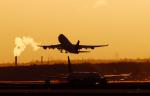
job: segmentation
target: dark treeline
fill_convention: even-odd
[[[114,63],[109,63],[91,64],[86,63],[82,64],[72,64],[73,71],[76,72],[98,72],[102,75],[109,75],[116,74],[114,75],[121,74],[126,74],[130,73],[132,74],[132,78],[129,79],[136,80],[149,80],[150,72],[150,63],[148,62],[112,62]],[[46,65],[42,65],[43,64],[39,65],[24,66],[10,67],[0,67],[0,76],[1,76],[0,80],[40,80],[47,79],[47,77],[52,76],[54,76],[62,74],[67,74],[68,72],[68,68],[67,64],[62,64]]]

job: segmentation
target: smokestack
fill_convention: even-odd
[[[15,57],[15,66],[19,65],[18,64],[18,59],[17,61],[18,57],[16,55]]]

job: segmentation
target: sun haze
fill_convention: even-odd
[[[24,36],[33,38],[37,43],[46,44],[58,44],[58,35],[63,34],[67,36],[73,44],[80,40],[82,44],[90,45],[109,44],[109,47],[99,48],[94,50],[90,53],[88,53],[77,55],[71,55],[71,58],[76,59],[116,59],[116,53],[119,58],[149,58],[150,56],[150,21],[150,0],[1,0],[0,3],[0,39],[1,37],[0,44],[1,44],[0,51],[0,62],[13,62],[14,58],[13,52],[15,45],[15,38],[18,37],[24,37]],[[31,46],[27,46],[25,50],[19,57],[19,61],[25,62],[28,61],[40,59],[41,54],[45,59],[49,58],[52,60],[62,59],[66,59],[66,56],[71,54],[62,54],[55,50],[47,50],[39,49],[38,51],[34,51]]]

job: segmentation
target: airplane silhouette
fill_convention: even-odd
[[[77,44],[73,44],[66,38],[68,37],[66,37],[62,34],[61,33],[58,37],[58,39],[60,43],[61,44],[53,45],[39,45],[39,47],[42,47],[44,49],[56,49],[60,50],[61,54],[62,53],[64,49],[66,53],[70,52],[69,53],[77,54],[82,53],[89,52],[91,51],[81,51],[79,50],[84,48],[85,49],[93,49],[97,47],[104,47],[109,45],[95,45],[97,46],[89,45],[80,45],[80,41],[78,40]]]
[[[102,75],[98,72],[82,72],[84,71],[80,72],[75,70],[73,70],[72,62],[71,64],[70,58],[68,55],[68,73],[66,74],[60,74],[56,76],[47,76],[49,77],[45,80],[45,84],[49,84],[51,80],[54,81],[52,80],[56,80],[60,81],[60,84],[63,83],[64,80],[68,82],[65,82],[65,86],[63,87],[67,87],[68,84],[72,86],[70,87],[77,87],[79,88],[84,87],[88,88],[86,87],[90,87],[90,88],[94,86],[94,87],[99,86],[102,88],[104,87],[105,89],[108,83],[108,80],[115,77],[118,78],[122,78],[122,80],[126,79],[130,77],[131,77],[132,73],[122,74],[112,75],[114,74],[108,75]]]
[[[63,87],[68,87],[68,84],[71,88],[75,87],[77,88],[90,87],[94,87],[98,86],[105,87],[107,85],[107,81],[105,77],[100,75],[98,72],[80,72],[73,70],[73,68],[72,64],[70,60],[70,58],[68,55],[68,74],[60,74],[56,76],[47,76],[49,77],[45,80],[45,84],[50,84],[51,81],[56,80],[60,81],[60,85],[62,82],[62,85],[64,80],[65,81],[67,82],[64,82],[65,86]]]

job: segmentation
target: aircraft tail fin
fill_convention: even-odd
[[[68,55],[68,68],[69,74],[72,74],[73,72],[71,64],[70,57]]]
[[[79,46],[80,42],[79,39],[76,45],[77,46]]]
[[[78,52],[80,42],[79,39],[77,43],[75,46],[75,47]]]

